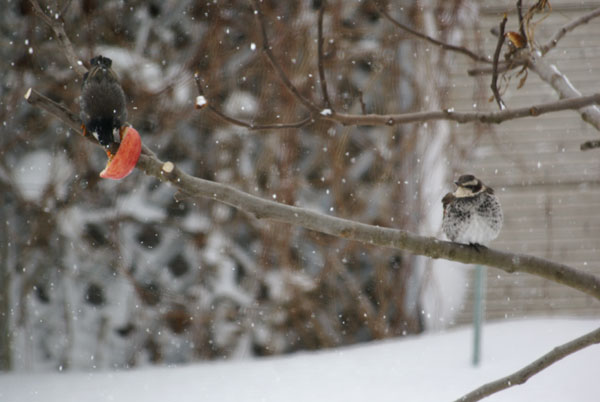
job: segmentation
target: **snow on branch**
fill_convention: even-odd
[[[539,56],[533,53],[531,53],[528,63],[529,68],[536,73],[539,77],[556,91],[561,99],[574,98],[581,97],[581,92],[575,88],[566,75],[565,75],[554,65],[549,63]],[[600,131],[600,110],[597,106],[589,105],[578,110],[583,120],[595,128]]]

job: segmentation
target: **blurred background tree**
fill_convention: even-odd
[[[0,369],[127,367],[153,363],[178,363],[204,359],[267,355],[330,347],[424,331],[423,290],[428,279],[423,258],[335,238],[292,226],[259,220],[211,200],[194,201],[138,171],[115,183],[97,177],[106,160],[102,152],[71,134],[61,122],[23,102],[24,91],[31,86],[77,112],[80,85],[51,30],[35,15],[28,0],[7,1],[0,17],[0,188]],[[198,72],[208,101],[230,116],[257,124],[296,122],[308,116],[306,108],[286,90],[263,55],[261,34],[249,1],[198,2],[189,0],[143,1],[44,2],[42,6],[49,16],[59,16],[82,61],[99,54],[112,58],[128,98],[129,122],[139,130],[147,146],[195,176],[228,184],[255,195],[362,222],[430,234],[438,229],[441,210],[436,192],[445,180],[448,167],[448,122],[386,127],[344,127],[323,121],[295,129],[252,131],[229,123],[206,111],[194,111],[194,72]],[[423,42],[411,38],[381,18],[372,2],[324,1],[261,1],[274,56],[303,95],[321,104],[317,56],[317,21],[319,8],[324,5],[324,63],[332,107],[340,111],[378,113],[439,109],[444,100],[449,56]],[[396,19],[442,40],[455,42],[463,27],[473,23],[477,7],[467,0],[395,2],[389,11]]]

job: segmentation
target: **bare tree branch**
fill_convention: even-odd
[[[324,70],[323,61],[323,20],[324,12],[326,4],[326,0],[323,1],[319,10],[318,19],[318,66],[320,81],[321,88],[325,106],[333,111],[330,100],[328,92],[326,78]]]
[[[71,4],[72,0],[66,0],[61,9],[60,14],[61,19],[63,16],[67,11]]]
[[[566,24],[559,29],[546,44],[540,47],[540,51],[542,56],[554,48],[561,39],[569,32],[573,30],[577,27],[583,24],[587,23],[594,18],[600,16],[600,8],[597,8]]]
[[[495,99],[498,104],[500,110],[507,109],[502,99],[497,86],[498,72],[498,63],[501,50],[503,44],[505,39],[505,28],[507,21],[507,15],[505,14],[499,26],[499,32],[497,45],[494,53],[493,60],[492,80],[490,85]]]
[[[600,148],[600,140],[591,140],[593,141],[588,141],[580,145],[580,150],[584,151],[597,148]]]
[[[491,112],[464,112],[454,111],[450,109],[438,111],[415,112],[411,113],[380,115],[382,114],[370,114],[362,115],[337,113],[331,116],[319,116],[319,118],[335,121],[343,125],[364,125],[371,126],[394,125],[417,122],[436,120],[445,120],[454,121],[460,123],[474,122],[491,123],[500,123],[509,120],[526,117],[533,117],[552,112],[563,110],[578,110],[583,107],[594,104],[600,104],[600,93],[587,96],[581,96],[577,98],[564,99],[552,102],[519,108],[507,109]]]
[[[336,113],[329,116],[318,114],[313,117],[310,116],[297,122],[289,123],[258,125],[240,120],[227,115],[216,108],[209,101],[206,106],[208,110],[229,123],[252,130],[266,130],[296,128],[300,128],[319,120],[327,120],[339,123],[343,125],[381,126],[386,125],[390,126],[416,122],[439,120],[446,120],[461,123],[475,122],[499,124],[504,121],[527,117],[535,117],[543,114],[565,110],[578,110],[583,107],[594,104],[600,104],[600,93],[592,95],[566,99],[526,107],[490,112],[462,112],[449,109],[438,111],[417,112],[398,114],[354,114]],[[195,78],[199,94],[205,96],[199,78],[196,74]],[[364,103],[361,99],[361,104],[364,113]]]
[[[480,62],[491,63],[491,60],[487,57],[475,54],[475,53],[463,47],[453,45],[440,41],[413,29],[395,19],[386,11],[385,7],[381,6],[377,0],[373,1],[377,9],[386,19],[399,28],[431,43],[445,50],[457,52],[463,54],[476,61]]]
[[[516,59],[518,60],[512,60],[508,62],[498,62],[497,73],[503,73],[527,64],[525,60]],[[483,66],[481,67],[475,67],[467,70],[467,75],[472,76],[485,75],[492,74],[494,67],[492,66]]]
[[[519,31],[525,41],[525,47],[528,43],[527,35],[526,33],[522,10],[522,0],[517,0],[516,6],[519,24]]]
[[[144,146],[137,167],[148,175],[169,183],[182,192],[195,197],[207,197],[226,204],[253,215],[259,219],[265,219],[297,225],[312,230],[330,235],[364,243],[403,250],[408,252],[433,258],[441,258],[468,264],[479,264],[498,268],[510,273],[521,272],[539,276],[576,289],[600,299],[600,277],[565,265],[528,255],[510,253],[487,248],[476,249],[470,246],[439,240],[435,238],[416,235],[407,231],[370,225],[331,216],[313,211],[268,200],[246,193],[227,185],[198,178],[185,173],[172,163],[159,160],[151,150]],[[26,101],[53,114],[74,129],[80,125],[78,117],[63,106],[53,103],[48,105],[47,98],[38,96],[29,96]],[[38,93],[32,90],[31,94]]]
[[[265,18],[256,1],[252,0],[255,15],[261,30],[262,40],[262,48],[272,66],[275,70],[278,76],[286,88],[303,104],[313,113],[317,113],[321,110],[311,101],[302,95],[297,88],[293,85],[281,66],[277,61],[272,51],[267,35]]]
[[[54,32],[57,39],[60,43],[67,59],[74,71],[82,78],[87,70],[75,52],[73,47],[64,29],[63,23],[57,19],[53,19],[43,11],[37,0],[29,0],[32,6],[34,11]]]
[[[207,109],[220,118],[231,124],[242,127],[252,131],[280,129],[301,128],[315,121],[311,116],[307,117],[297,122],[290,123],[270,124],[258,125],[253,123],[249,123],[227,115],[214,107],[209,100],[205,106]],[[194,77],[199,95],[204,96],[201,81],[197,73]]]
[[[540,372],[565,357],[591,345],[600,343],[600,327],[598,329],[555,348],[535,361],[510,375],[484,385],[467,394],[456,400],[456,402],[474,402],[482,399],[495,393],[516,385],[521,385],[534,375]]]
[[[582,93],[574,87],[566,76],[559,71],[556,66],[547,62],[541,57],[531,51],[528,64],[530,69],[534,71],[540,78],[551,86],[559,95],[560,99],[580,97]],[[583,120],[600,131],[600,109],[596,106],[589,106],[580,108],[579,112]]]

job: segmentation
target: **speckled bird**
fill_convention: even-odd
[[[112,60],[100,55],[91,59],[91,68],[84,76],[83,81],[80,105],[81,109],[80,116],[86,131],[94,136],[102,146],[108,146],[118,138],[119,131],[124,124],[127,118],[126,101],[124,92],[119,82],[118,76],[111,68]]]
[[[461,175],[455,183],[457,187],[456,192],[447,194],[442,198],[443,210],[443,218],[442,229],[450,241],[477,246],[486,246],[498,236],[503,224],[503,214],[500,203],[492,188],[488,187],[473,175]]]

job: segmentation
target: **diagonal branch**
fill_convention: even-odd
[[[525,28],[525,23],[523,18],[522,5],[522,0],[517,0],[516,6],[519,24],[519,32],[524,39],[525,41],[525,45],[523,46],[527,46],[528,42],[527,36]]]
[[[318,66],[320,81],[324,103],[326,108],[332,109],[327,87],[327,83],[323,63],[323,40],[324,42],[323,33],[323,18],[326,4],[326,0],[324,0],[319,10],[318,19]]]
[[[600,277],[565,265],[529,255],[515,254],[487,248],[476,249],[469,246],[417,235],[407,231],[365,224],[346,219],[339,218],[302,208],[279,203],[249,194],[227,185],[198,178],[185,173],[171,162],[164,162],[158,159],[151,150],[144,146],[137,167],[148,175],[170,183],[177,189],[194,197],[210,198],[251,214],[260,219],[266,219],[295,225],[326,234],[368,244],[404,250],[408,252],[433,258],[440,258],[470,264],[479,264],[498,268],[510,273],[521,272],[539,276],[576,289],[600,299]],[[55,108],[48,107],[44,97],[30,97],[28,102],[53,114],[74,128],[80,124],[79,119],[60,104]]]
[[[495,393],[516,385],[521,385],[534,375],[540,372],[565,357],[589,346],[600,343],[600,327],[598,329],[555,348],[535,361],[510,375],[484,385],[472,391],[458,399],[454,402],[474,402],[482,399]]]
[[[594,18],[600,16],[600,8],[597,8],[568,23],[563,26],[557,31],[555,33],[550,40],[539,49],[542,55],[542,56],[554,48],[561,39],[569,32],[573,30],[579,26],[587,23]]]
[[[71,66],[77,74],[81,77],[87,72],[87,70],[75,52],[73,47],[64,29],[63,23],[58,19],[53,19],[44,12],[37,0],[29,0],[35,13],[53,30],[56,37],[62,46],[66,57]],[[64,6],[68,6],[69,2]],[[65,7],[62,11],[66,11]]]
[[[319,113],[319,108],[314,103],[302,95],[297,88],[293,85],[281,66],[277,61],[270,46],[266,29],[266,24],[264,16],[261,10],[255,0],[252,0],[255,15],[261,30],[263,51],[266,55],[271,65],[275,70],[279,78],[287,89],[306,107],[313,113]]]
[[[507,21],[507,15],[505,14],[499,26],[499,32],[497,45],[494,53],[493,60],[492,80],[490,85],[495,99],[500,109],[501,110],[507,109],[502,99],[497,86],[498,74],[498,63],[501,50],[503,44],[505,39],[505,28]]]
[[[379,4],[379,1],[375,0],[374,3],[379,12],[389,21],[397,27],[409,33],[427,41],[445,50],[457,52],[467,56],[475,61],[479,62],[492,63],[487,57],[475,54],[475,53],[463,47],[453,45],[440,41],[420,32],[415,30],[393,18],[384,7]]]
[[[259,125],[243,121],[227,115],[212,105],[211,102],[207,102],[204,106],[214,114],[224,120],[231,124],[242,127],[252,131],[279,129],[301,128],[314,122],[313,118],[309,116],[297,122],[289,123],[271,124]],[[199,95],[204,96],[201,82],[198,74],[196,73],[194,77]]]

